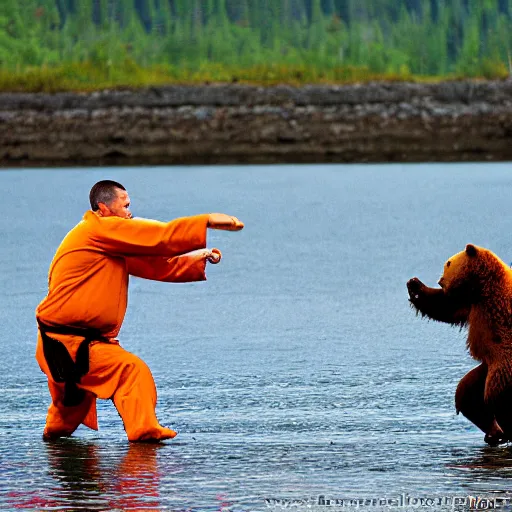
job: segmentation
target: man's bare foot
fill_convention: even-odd
[[[160,427],[162,428],[157,432],[153,431],[143,435],[137,439],[131,440],[129,441],[133,442],[156,443],[168,439],[172,439],[178,435],[176,431],[164,427]]]
[[[72,433],[66,432],[54,432],[45,430],[43,433],[42,437],[44,441],[51,441],[59,439],[63,437],[70,437]]]

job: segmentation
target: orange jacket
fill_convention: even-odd
[[[179,218],[167,223],[144,219],[124,219],[117,217],[100,217],[91,211],[87,211],[82,220],[66,236],[57,250],[50,267],[48,294],[36,309],[36,318],[47,325],[96,328],[107,338],[115,339],[119,332],[126,312],[129,275],[161,281],[180,282],[206,280],[204,251],[196,251],[205,248],[209,214]],[[54,335],[58,339],[64,342],[73,358],[81,340],[73,336]]]

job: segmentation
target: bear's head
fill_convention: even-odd
[[[494,288],[502,282],[504,273],[507,272],[508,267],[493,253],[487,249],[476,246],[472,244],[468,244],[464,250],[456,254],[447,260],[444,266],[443,274],[438,283],[445,292],[445,293],[458,296],[466,302],[474,302],[483,294],[485,290]]]

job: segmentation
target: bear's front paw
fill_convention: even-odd
[[[488,445],[492,447],[496,447],[501,444],[508,443],[509,439],[502,433],[501,434],[497,434],[493,436],[489,434],[484,435],[484,440]]]
[[[410,300],[414,303],[414,300],[418,299],[421,292],[424,286],[424,285],[418,278],[414,277],[407,282],[407,287],[409,295]]]

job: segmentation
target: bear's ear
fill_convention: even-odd
[[[467,244],[466,247],[465,251],[466,253],[469,257],[473,257],[477,255],[477,249],[474,245],[470,244]]]

